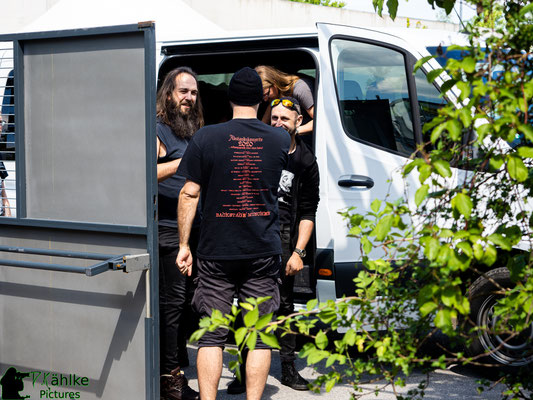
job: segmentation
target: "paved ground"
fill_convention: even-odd
[[[462,367],[453,367],[447,370],[439,370],[431,374],[429,386],[425,393],[424,399],[450,399],[454,400],[465,399],[501,399],[501,393],[504,388],[501,384],[479,395],[476,390],[479,385],[476,381],[481,378],[475,371]],[[278,351],[273,351],[270,373],[262,399],[289,400],[323,399],[332,400],[350,399],[352,391],[348,385],[337,385],[328,394],[324,391],[319,394],[308,392],[298,392],[282,385],[279,380],[280,376],[280,368],[279,355]],[[237,395],[227,395],[226,388],[233,378],[233,374],[229,371],[228,366],[232,356],[224,352],[224,367],[217,398],[223,400],[242,400],[246,398],[245,394]],[[190,346],[189,351],[191,366],[184,369],[192,388],[198,391],[198,384],[195,365],[196,351],[195,346]],[[319,365],[317,371],[312,368],[306,366],[305,361],[297,359],[296,365],[303,377],[312,381],[318,374],[326,371],[324,364]],[[365,400],[376,399],[382,400],[395,399],[392,389],[388,387],[376,397],[373,392],[375,385],[365,385],[369,393],[360,398]],[[409,389],[415,388],[419,382],[425,379],[425,374],[414,374],[407,381],[407,386],[400,391],[405,394]]]

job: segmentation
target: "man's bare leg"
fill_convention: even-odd
[[[263,393],[270,368],[271,362],[271,349],[257,349],[248,353],[246,365],[246,388],[247,400],[260,400]],[[201,393],[200,395],[202,400],[204,400]]]
[[[218,387],[222,369],[223,355],[222,348],[218,347],[202,347],[198,350],[197,359],[197,369],[200,394],[200,398],[203,400],[215,400],[217,395]]]

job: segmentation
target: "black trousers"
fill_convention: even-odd
[[[195,321],[183,318],[186,314],[190,316],[190,296],[192,279],[181,274],[175,263],[179,247],[178,229],[159,225],[159,298],[160,320],[160,374],[168,374],[179,365],[178,354],[179,337],[186,337],[187,333],[191,330],[189,324]],[[190,247],[194,257],[196,251],[198,235],[197,230],[193,229],[191,233]]]
[[[294,296],[293,292],[294,286],[295,276],[287,276],[285,271],[287,263],[291,256],[293,251],[290,238],[290,225],[282,225],[280,228],[281,241],[282,245],[282,263],[280,276],[281,278],[280,289],[280,305],[278,313],[278,316],[287,316],[294,312]],[[278,341],[281,347],[280,352],[280,358],[281,362],[293,362],[295,359],[296,339],[296,335],[285,335],[282,338],[278,329]]]

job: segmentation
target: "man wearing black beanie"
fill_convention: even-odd
[[[202,316],[209,315],[212,309],[220,310],[223,315],[230,312],[236,292],[241,303],[250,297],[272,297],[258,307],[261,315],[276,311],[279,306],[278,278],[280,269],[281,246],[277,202],[277,190],[281,172],[287,163],[290,137],[285,130],[268,126],[257,119],[257,110],[263,96],[261,79],[253,69],[246,67],[235,73],[230,82],[228,95],[233,111],[233,119],[227,122],[202,128],[192,137],[177,172],[187,179],[180,193],[178,209],[180,249],[175,263],[183,274],[191,275],[192,261],[188,241],[196,209],[202,192],[202,220],[197,254],[198,286],[193,299],[193,306]],[[197,362],[201,400],[215,399],[222,370],[222,352],[229,332],[225,328],[206,333],[200,338]],[[246,377],[247,399],[261,399],[270,367],[271,349],[259,339],[254,350],[249,353],[246,365]]]

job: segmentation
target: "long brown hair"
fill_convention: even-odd
[[[156,103],[156,116],[161,119],[162,122],[172,127],[172,121],[170,121],[167,108],[168,108],[168,98],[172,97],[172,93],[176,86],[176,77],[182,73],[186,73],[192,76],[195,80],[198,88],[199,87],[197,75],[195,73],[191,68],[184,66],[170,71],[166,76],[157,94]],[[197,108],[197,113],[199,121],[199,127],[202,127],[204,124],[203,109],[200,98],[200,93],[198,93],[194,107]]]
[[[274,67],[265,65],[261,65],[256,67],[255,68],[256,72],[258,73],[262,81],[264,89],[266,87],[273,86],[277,88],[280,93],[280,96],[292,96],[293,92],[293,88],[296,81],[300,79],[297,75],[291,75],[281,71]]]

